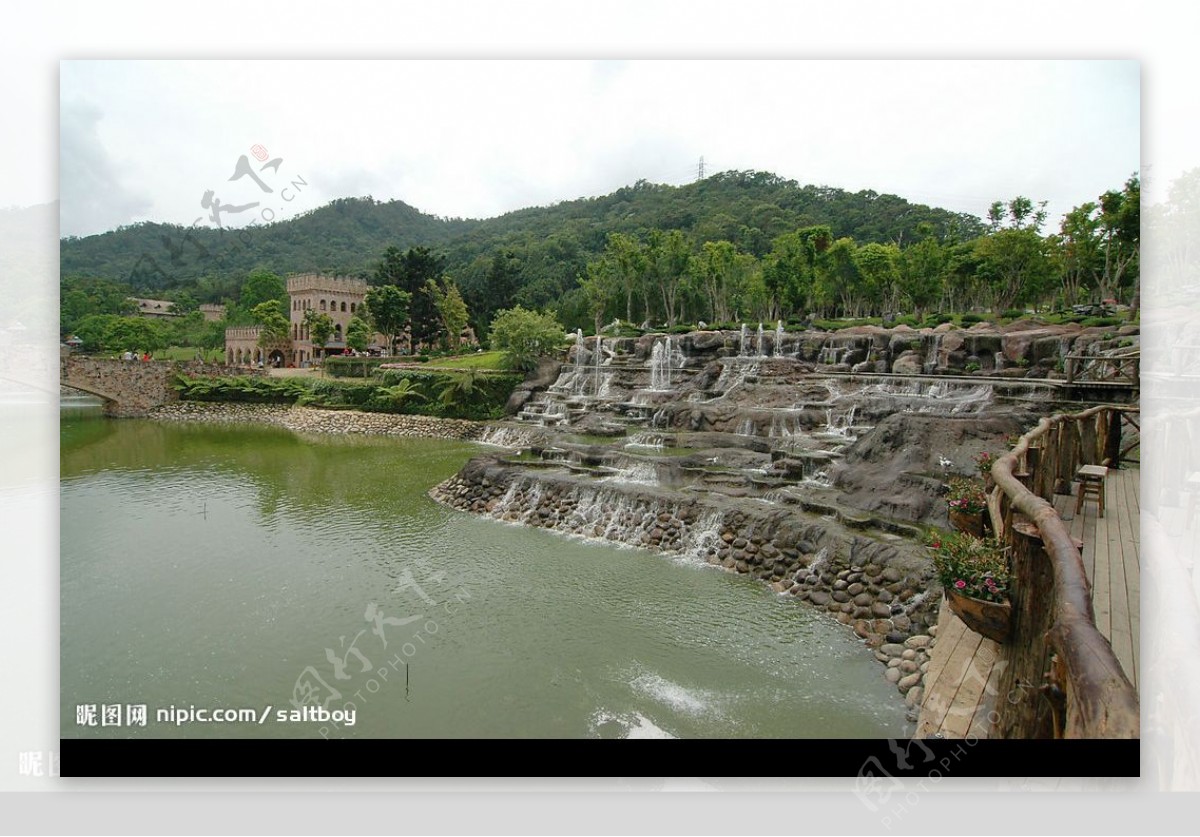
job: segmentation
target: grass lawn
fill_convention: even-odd
[[[470,353],[466,355],[438,358],[422,365],[429,368],[447,368],[467,369],[498,370],[502,369],[501,363],[502,353],[498,351]]]
[[[154,352],[154,359],[158,360],[181,361],[191,361],[195,359],[197,351],[196,347],[184,347],[174,346]],[[224,351],[220,349],[204,350],[204,357],[209,362],[219,363],[224,361]]]

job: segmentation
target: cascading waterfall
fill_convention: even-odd
[[[617,469],[616,473],[603,478],[603,481],[647,485],[657,485],[659,481],[657,472],[657,468],[653,462],[633,461]]]
[[[598,334],[596,340],[593,387],[593,394],[599,398],[601,389],[601,370],[603,351],[603,340]]]
[[[505,448],[515,449],[529,446],[533,441],[533,433],[527,430],[509,427],[487,427],[482,433],[478,442]]]
[[[799,416],[785,414],[773,416],[771,425],[768,434],[769,438],[788,439],[800,436],[804,433],[801,426]]]
[[[575,329],[575,355],[573,367],[573,375],[570,390],[574,395],[583,395],[585,390],[587,381],[587,351],[583,334],[581,329]]]
[[[717,550],[721,544],[721,535],[723,528],[723,513],[714,511],[706,514],[688,528],[683,538],[682,557],[686,561],[694,563],[708,563],[708,557],[716,555]]]
[[[741,327],[739,346],[739,357],[749,357],[748,334],[748,327],[743,323]]]
[[[631,435],[624,445],[625,448],[638,447],[636,448],[662,449],[665,445],[665,437],[660,434],[645,432],[639,432]]]
[[[784,328],[782,320],[778,320],[775,332],[775,340],[773,348],[773,355],[776,357],[783,357],[785,353],[784,350]]]
[[[828,560],[828,548],[822,547],[816,554],[812,563],[802,572],[806,572],[810,575],[818,575],[824,567]]]
[[[853,426],[857,405],[851,405],[847,411],[839,415],[834,412],[833,408],[827,408],[826,413],[826,434],[850,438]]]
[[[650,360],[651,376],[651,390],[658,391],[671,391],[671,351],[669,339],[655,342],[652,348]]]
[[[924,373],[931,374],[936,370],[938,366],[939,352],[943,336],[941,333],[933,334],[929,342],[923,366]]]
[[[763,324],[760,322],[758,326],[756,338],[756,348],[755,357],[765,357],[764,346],[763,339],[764,341],[764,331]]]

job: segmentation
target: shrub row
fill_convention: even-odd
[[[481,420],[500,417],[509,395],[522,378],[513,374],[476,374],[427,372],[423,370],[386,370],[377,381],[365,382],[300,378],[180,376],[174,385],[182,400],[291,404],[331,409],[355,409],[367,411]]]

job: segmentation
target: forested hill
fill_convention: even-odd
[[[127,283],[136,291],[147,293],[182,287],[195,291],[196,280],[205,277],[213,281],[200,294],[216,293],[216,288],[237,287],[247,272],[260,266],[281,274],[314,271],[354,274],[370,268],[387,246],[407,247],[421,245],[436,247],[479,226],[479,222],[440,218],[423,213],[401,201],[380,202],[370,198],[339,199],[294,218],[239,230],[221,229],[206,221],[193,227],[145,222],[86,238],[63,238],[60,245],[60,271],[63,276],[89,276]]]
[[[344,198],[295,218],[239,231],[145,223],[86,238],[66,238],[61,243],[62,276],[89,276],[129,283],[135,291],[147,293],[186,288],[202,301],[219,301],[252,269],[261,267],[282,275],[294,272],[319,271],[365,276],[371,273],[387,247],[427,246],[444,256],[446,273],[470,285],[481,281],[498,254],[512,262],[515,295],[532,304],[555,298],[573,285],[587,262],[602,252],[608,233],[680,229],[694,242],[728,240],[744,252],[760,257],[769,252],[773,238],[801,227],[827,223],[836,237],[850,236],[860,243],[892,241],[905,244],[918,239],[918,225],[929,222],[938,238],[970,238],[982,232],[982,222],[976,217],[911,203],[896,196],[798,184],[765,172],[726,172],[680,187],[639,182],[608,195],[520,210],[486,220],[445,219],[423,213],[400,201],[379,202],[370,198]]]

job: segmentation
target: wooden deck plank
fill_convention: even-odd
[[[1092,578],[1093,588],[1093,603],[1096,625],[1100,632],[1111,641],[1112,627],[1111,578],[1111,558],[1105,530],[1097,519],[1094,524],[1092,541],[1094,545],[1094,574]],[[1097,516],[1095,503],[1085,503],[1081,514]]]
[[[995,708],[999,689],[999,680],[1005,668],[1000,662],[998,653],[997,659],[991,668],[982,698],[972,719],[968,735],[978,738],[985,738],[990,737],[992,721],[988,717]]]
[[[1140,526],[1141,522],[1140,505],[1140,469],[1131,469],[1128,484],[1130,488],[1133,504],[1131,508],[1133,531],[1136,539],[1135,543],[1138,557],[1137,572],[1127,575],[1132,611],[1133,646],[1135,657],[1135,673],[1131,678],[1140,690],[1140,649],[1141,645],[1140,628]]]
[[[965,665],[959,688],[955,696],[955,711],[949,712],[943,725],[944,733],[949,737],[966,737],[974,720],[981,702],[987,697],[985,689],[994,666],[1000,655],[1000,650],[997,644],[988,639],[981,637],[975,651]]]
[[[1135,685],[1137,681],[1137,662],[1138,650],[1133,638],[1133,623],[1139,619],[1137,574],[1139,570],[1137,520],[1131,507],[1130,485],[1135,474],[1126,470],[1117,472],[1113,487],[1118,496],[1118,502],[1114,504],[1114,526],[1110,531],[1110,542],[1115,538],[1116,546],[1113,551],[1120,556],[1120,567],[1114,565],[1113,573],[1114,607],[1114,634],[1112,641],[1124,668]]]
[[[1098,542],[1103,541],[1107,546],[1109,557],[1109,630],[1106,634],[1118,659],[1130,680],[1134,681],[1134,656],[1132,644],[1132,631],[1128,592],[1126,584],[1126,562],[1132,560],[1132,549],[1126,542],[1123,530],[1129,525],[1123,510],[1125,502],[1123,481],[1119,475],[1107,481],[1106,489],[1115,501],[1106,507],[1106,516],[1099,521]]]
[[[1000,652],[997,645],[968,629],[943,601],[937,629],[937,641],[932,652],[925,682],[925,695],[917,725],[917,736],[939,733],[948,737],[965,737],[970,729],[985,730],[990,705],[979,713],[979,702],[990,698],[986,688]],[[980,655],[982,644],[985,651]]]
[[[965,692],[959,694],[970,670],[970,664],[978,648],[979,636],[968,630],[956,649],[957,659],[953,658],[948,662],[946,685],[944,692],[946,696],[945,707],[939,726],[939,731],[947,737],[962,738],[976,709],[977,700]]]
[[[1139,682],[1140,642],[1140,473],[1135,467],[1110,472],[1106,482],[1106,516],[1100,519],[1096,502],[1086,502],[1079,515],[1074,514],[1075,496],[1056,495],[1053,504],[1071,534],[1085,543],[1081,555],[1091,585],[1097,626],[1113,647],[1116,656],[1136,688]],[[938,732],[951,739],[969,736],[987,737],[991,725],[988,717],[995,707],[1004,649],[964,627],[943,602],[939,618],[938,640],[932,650],[925,682],[925,695],[916,733],[919,738]]]
[[[946,675],[946,663],[955,653],[959,643],[967,632],[965,626],[950,611],[944,599],[939,614],[937,641],[931,651],[930,666],[926,674],[923,703],[918,722],[918,735],[932,734],[940,731],[957,689],[957,683],[952,681],[952,675]]]

